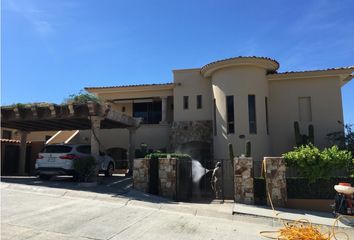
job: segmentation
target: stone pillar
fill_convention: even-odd
[[[167,120],[167,97],[161,97],[162,105],[162,115],[160,123],[163,123],[161,124],[167,123],[166,118]]]
[[[252,174],[253,160],[251,157],[238,157],[234,158],[234,196],[235,202],[239,203],[248,204],[254,204],[254,183]]]
[[[99,137],[100,133],[100,124],[102,119],[103,118],[94,116],[92,117],[91,118],[91,155],[95,157],[96,159],[99,155],[100,145],[99,141],[100,141]]]
[[[20,175],[25,175],[25,170],[26,158],[27,140],[27,138],[28,132],[24,131],[20,131],[20,147],[19,164],[19,171],[18,171]]]
[[[286,168],[284,159],[281,157],[264,157],[265,165],[265,171],[266,186],[267,194],[269,193],[274,207],[285,207],[287,200],[286,173]],[[267,195],[267,204],[270,205],[269,199]]]
[[[175,158],[159,158],[159,191],[160,195],[166,197],[174,199],[176,198],[176,167],[177,159]]]
[[[128,128],[129,132],[129,149],[128,153],[129,167],[129,175],[132,175],[133,173],[133,169],[135,154],[135,136],[136,128]]]
[[[147,193],[149,190],[149,159],[144,158],[142,159],[134,159],[133,181],[133,185],[134,189]]]

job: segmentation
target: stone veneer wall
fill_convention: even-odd
[[[286,175],[285,176],[286,171],[285,160],[281,157],[264,157],[266,173],[265,172],[266,186],[267,191],[270,194],[274,207],[286,207],[287,198]],[[267,204],[270,205],[269,200],[267,195]]]
[[[176,162],[176,158],[159,158],[159,195],[170,198],[175,198],[176,196]]]
[[[212,121],[208,120],[203,121],[183,121],[173,122],[171,129],[171,134],[170,139],[171,147],[174,151],[182,144],[195,141],[199,141],[203,142],[212,143],[213,137]]]
[[[149,190],[149,159],[142,158],[140,159],[134,159],[133,172],[133,187],[137,190],[144,192],[148,192]]]
[[[158,158],[159,164],[159,195],[170,198],[176,198],[176,167],[177,160],[174,158]],[[149,192],[149,165],[150,167],[149,159],[142,158],[142,159],[134,159],[133,181],[133,185],[135,189],[143,192]]]
[[[254,182],[252,174],[253,160],[250,156],[249,158],[243,157],[235,157],[234,160],[234,198],[236,203],[253,204],[254,202]]]

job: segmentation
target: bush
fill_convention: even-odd
[[[331,148],[327,148],[321,151],[316,147],[311,144],[298,147],[293,151],[283,154],[284,159],[285,159],[287,166],[295,167],[301,176],[309,179],[310,183],[316,182],[314,181],[319,178],[323,178],[327,179],[333,175],[334,171],[347,168],[348,164],[353,161],[352,157],[350,152],[343,150],[339,150],[337,146],[332,146]]]
[[[337,145],[338,145],[339,149],[343,150],[347,150],[351,152],[352,156],[354,156],[354,125],[352,124],[345,124],[344,127],[345,131],[340,131],[334,132],[327,134],[327,137],[330,143]],[[347,170],[350,176],[354,178],[354,158],[353,161],[349,162],[347,166]],[[340,121],[339,124],[343,124]]]
[[[64,103],[86,103],[92,101],[90,102],[95,102],[99,103],[104,102],[100,98],[90,93],[85,92],[81,90],[79,93],[75,94],[68,95],[70,96],[64,100]]]
[[[83,157],[76,159],[74,159],[73,165],[77,180],[79,181],[86,182],[92,181],[96,175],[96,163],[97,165],[95,158],[91,156],[87,157]]]
[[[168,154],[171,158],[183,159],[186,159],[191,160],[192,158],[187,154],[171,153],[153,153],[146,155],[146,158],[167,158]]]

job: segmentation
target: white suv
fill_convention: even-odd
[[[73,160],[77,158],[91,156],[91,146],[82,144],[74,145],[67,144],[63,145],[46,145],[43,149],[38,155],[35,166],[36,172],[42,179],[48,179],[54,175],[70,175],[75,176],[75,172],[73,168]],[[98,160],[100,167],[99,172],[103,173],[107,176],[111,176],[115,168],[115,164],[113,158],[103,153],[101,151]]]

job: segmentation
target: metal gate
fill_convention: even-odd
[[[158,157],[153,156],[149,161],[150,166],[149,167],[149,193],[152,194],[158,195],[159,193],[159,162]]]
[[[227,159],[219,160],[202,159],[200,160],[180,159],[177,160],[176,189],[176,197],[178,201],[211,201],[215,199],[215,193],[212,187],[211,183],[213,171],[217,162],[221,162],[221,196],[218,197],[221,199],[234,199],[234,188],[233,169],[233,165],[232,161]],[[199,168],[198,169],[200,176],[196,177],[196,173],[195,168]]]

